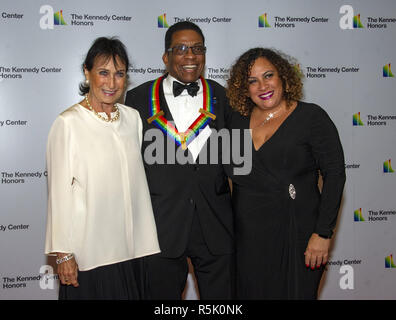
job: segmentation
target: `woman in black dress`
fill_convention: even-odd
[[[317,105],[300,101],[302,94],[302,83],[300,73],[282,54],[270,49],[256,48],[248,51],[241,56],[232,68],[227,90],[227,95],[235,112],[230,123],[230,129],[250,129],[252,147],[252,171],[246,175],[233,175],[236,165],[229,166],[228,170],[233,183],[233,205],[235,212],[235,223],[237,259],[237,298],[242,299],[316,299],[319,283],[326,263],[332,234],[335,226],[345,181],[344,156],[337,129],[325,111]],[[319,171],[323,180],[323,188],[321,193],[318,186]]]

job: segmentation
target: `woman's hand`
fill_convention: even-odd
[[[78,288],[79,284],[77,280],[78,272],[78,266],[76,262],[74,257],[71,259],[66,261],[59,264],[58,263],[57,271],[60,280],[62,284],[67,285],[73,285],[73,286]],[[67,255],[68,254],[62,253],[57,253],[57,258],[59,259]]]
[[[319,268],[322,265],[326,264],[328,260],[328,255],[330,244],[331,239],[325,239],[321,237],[316,233],[313,233],[308,243],[306,250],[304,254],[305,256],[305,263],[307,268],[310,267],[313,271],[315,267]]]

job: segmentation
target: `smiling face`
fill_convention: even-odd
[[[283,86],[282,81],[277,70],[273,64],[263,57],[260,57],[255,60],[248,78],[248,95],[258,108],[264,111],[274,111],[287,102],[283,97]]]
[[[177,79],[179,81],[185,83],[189,83],[197,81],[202,73],[205,65],[205,54],[199,55],[193,54],[190,48],[187,53],[183,55],[177,55],[172,52],[165,52],[163,56],[163,61],[165,64],[170,75]],[[194,46],[204,45],[202,37],[198,33],[193,30],[182,30],[174,32],[170,48],[172,48],[179,45]]]
[[[99,57],[95,58],[93,66],[91,70],[84,69],[85,77],[90,81],[90,89],[88,95],[90,103],[96,109],[101,110],[104,105],[114,105],[121,97],[125,89],[127,75],[127,71],[124,63],[117,57],[116,60],[116,65],[111,57]]]

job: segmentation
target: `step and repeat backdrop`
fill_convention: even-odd
[[[396,116],[396,81],[392,67],[396,68],[396,2],[392,0],[363,1],[289,0],[212,1],[206,0],[191,2],[168,0],[127,1],[115,0],[110,3],[95,0],[77,1],[26,1],[2,0],[0,5],[0,299],[57,299],[58,283],[54,262],[43,254],[44,247],[47,201],[45,150],[49,128],[59,113],[79,100],[78,87],[83,78],[81,66],[84,56],[95,38],[102,36],[117,36],[126,45],[132,64],[129,72],[131,88],[161,75],[165,70],[162,60],[165,32],[170,25],[183,20],[189,20],[198,24],[206,35],[207,57],[205,76],[225,85],[230,67],[241,53],[252,47],[261,46],[278,49],[295,58],[305,78],[304,100],[322,105],[338,127],[345,153],[347,180],[329,263],[320,288],[320,299],[396,299]],[[198,299],[191,273],[185,295],[185,299]]]

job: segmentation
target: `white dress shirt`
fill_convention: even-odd
[[[199,90],[195,97],[190,96],[186,89],[178,96],[174,98],[173,91],[173,82],[178,80],[169,75],[163,80],[163,89],[165,98],[168,106],[173,118],[175,126],[179,132],[185,132],[189,127],[201,114],[198,109],[203,108],[203,86],[200,79],[198,80]],[[192,155],[195,162],[201,150],[211,133],[209,126],[206,126],[204,129],[198,132],[199,133],[195,138],[188,146],[188,148]]]
[[[142,123],[138,112],[134,109],[118,104],[120,118],[113,122],[106,122],[98,118],[94,113],[77,103],[59,115],[53,124],[49,133],[47,149],[48,189],[48,213],[45,250],[45,254],[52,254],[56,252],[73,253],[80,270],[84,271],[98,267],[160,252],[156,229],[141,153],[142,133]]]

